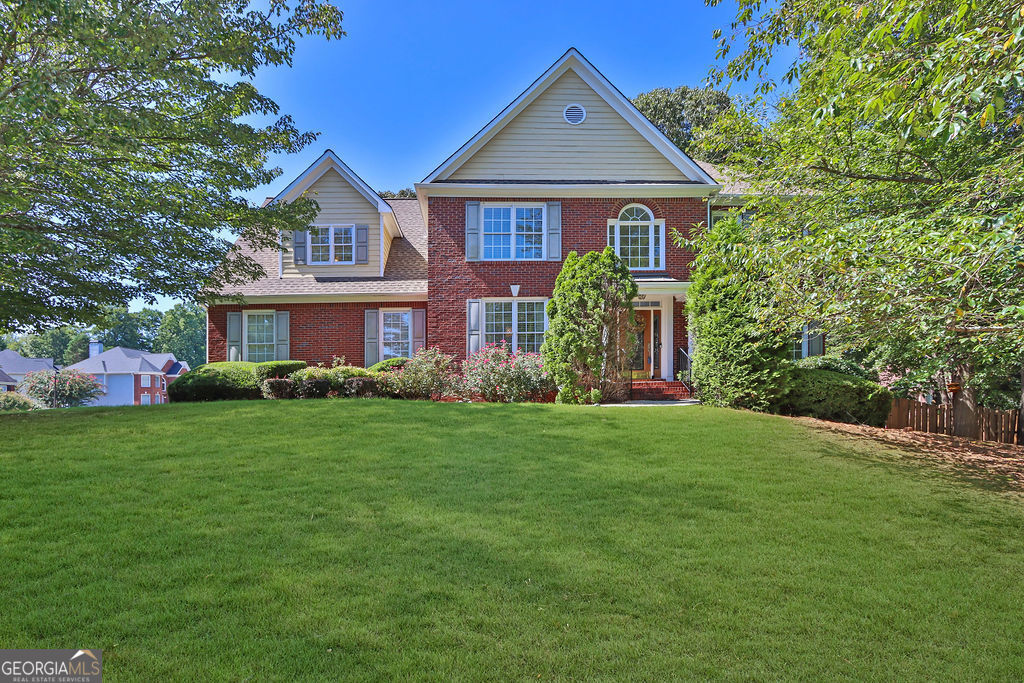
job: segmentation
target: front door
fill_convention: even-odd
[[[636,345],[632,365],[632,374],[635,379],[647,379],[651,377],[653,356],[652,352],[653,338],[653,318],[651,310],[636,310],[635,314],[639,324],[636,334]]]

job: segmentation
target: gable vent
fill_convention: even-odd
[[[568,104],[563,111],[563,116],[567,123],[573,125],[577,125],[585,121],[587,113],[584,107],[579,104]]]

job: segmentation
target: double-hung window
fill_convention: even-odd
[[[262,362],[275,360],[275,314],[272,310],[263,312],[245,312],[244,341],[244,360],[252,362]]]
[[[664,254],[665,224],[663,220],[656,220],[648,207],[638,204],[633,204],[623,208],[617,219],[608,221],[608,242],[630,270],[664,270]]]
[[[545,311],[546,300],[495,300],[483,302],[484,310],[484,326],[483,335],[485,344],[506,343],[512,350],[525,352],[539,353],[547,326],[547,320]]]
[[[483,260],[544,260],[544,245],[545,207],[541,205],[499,204],[485,204],[482,208],[482,215]]]
[[[309,264],[353,264],[355,252],[355,225],[321,225],[309,227]]]
[[[380,311],[380,360],[386,360],[392,358],[407,358],[412,356],[412,314],[410,310],[389,310],[385,309]]]

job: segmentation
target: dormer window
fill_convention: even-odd
[[[355,264],[355,225],[322,225],[320,226],[312,226],[309,231],[309,264]]]
[[[664,270],[664,257],[665,221],[654,219],[652,210],[642,204],[631,204],[624,208],[617,218],[608,222],[608,242],[630,270]]]

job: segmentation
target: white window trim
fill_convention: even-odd
[[[270,314],[273,328],[272,333],[273,344],[275,348],[274,360],[276,360],[277,317],[275,310],[267,309],[249,310],[243,311],[242,328],[242,361],[249,361],[248,338],[248,318],[252,315],[265,315]]]
[[[310,226],[318,231],[325,228],[329,230],[329,238],[328,261],[322,261],[313,260],[313,245],[311,237],[311,232],[307,232],[307,247],[308,254],[307,263],[310,265],[354,265],[356,256],[356,229],[355,224],[335,224],[314,224]],[[352,259],[345,261],[335,261],[334,256],[336,244],[334,240],[334,228],[350,228],[352,237]]]
[[[547,312],[547,302],[551,299],[544,297],[488,297],[480,299],[482,307],[480,325],[480,340],[482,346],[487,344],[486,319],[486,306],[490,303],[502,303],[513,302],[512,339],[511,350],[518,353],[518,308],[516,304],[530,302],[543,302],[544,332],[545,337],[549,327],[549,320]]]
[[[381,349],[379,356],[379,360],[386,360],[383,356],[383,350],[384,342],[383,338],[384,322],[384,313],[405,313],[409,315],[409,339],[410,357],[412,354],[412,349],[414,340],[412,312],[412,308],[393,308],[382,308],[378,309],[378,335],[377,340],[378,348]],[[390,359],[397,356],[389,356]]]
[[[151,397],[149,393],[144,393],[140,395],[140,405],[151,405]]]
[[[146,388],[150,388],[152,384],[152,376],[148,374],[142,374],[140,378],[140,387]]]
[[[653,252],[655,236],[659,236],[660,251],[657,263],[645,268],[630,267],[630,271],[660,271],[665,269],[666,252],[665,229],[665,219],[654,219],[654,213],[647,205],[633,203],[623,207],[619,211],[619,216],[627,209],[633,207],[640,207],[647,211],[652,217],[649,232],[649,245]],[[617,218],[607,220],[607,228],[614,231],[615,242],[613,246],[615,253],[621,257],[620,251],[621,243],[621,226],[643,225],[647,222],[637,222],[629,221],[621,222]]]
[[[547,260],[547,213],[546,204],[533,202],[485,202],[481,203],[479,223],[480,235],[480,247],[481,261],[498,262],[523,261],[534,262]],[[485,208],[511,208],[512,214],[511,218],[512,224],[510,258],[488,258],[484,256],[486,249],[485,239],[487,234],[497,234],[484,232],[484,212]],[[541,209],[542,213],[541,242],[541,256],[537,258],[519,258],[515,257],[516,249],[516,227],[515,212],[517,208]]]

